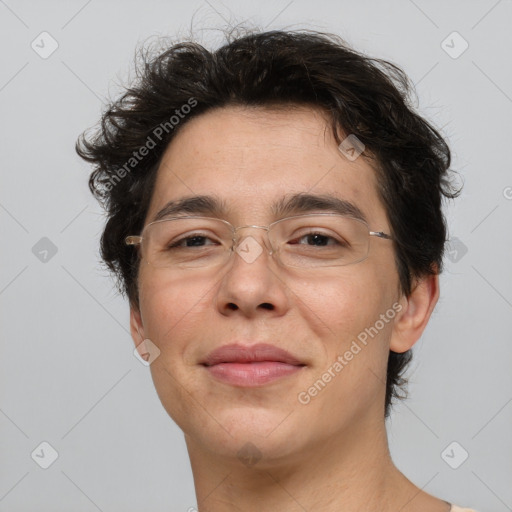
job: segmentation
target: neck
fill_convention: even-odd
[[[261,460],[251,466],[245,465],[239,460],[220,456],[205,449],[186,436],[194,479],[199,512],[223,512],[239,510],[246,512],[259,512],[263,510],[295,511],[312,510],[354,512],[370,511],[397,512],[413,495],[413,489],[418,489],[404,477],[393,464],[390,456],[384,420],[378,425],[352,428],[352,432],[338,432],[293,454],[278,462]]]

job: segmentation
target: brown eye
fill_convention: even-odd
[[[194,236],[189,236],[181,239],[171,244],[169,244],[168,249],[179,248],[199,247],[203,247],[207,245],[213,245],[215,242],[203,235],[192,235]],[[213,243],[208,243],[208,241],[211,242]]]

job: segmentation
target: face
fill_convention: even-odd
[[[263,455],[278,459],[314,449],[332,437],[350,437],[362,427],[383,420],[387,359],[402,301],[391,241],[371,236],[369,256],[358,264],[312,269],[285,267],[265,250],[254,261],[234,252],[222,270],[157,268],[142,261],[139,275],[140,311],[132,310],[132,334],[137,345],[147,337],[161,352],[151,365],[151,373],[160,399],[167,412],[184,431],[188,442],[221,457],[233,457],[250,441]],[[166,150],[159,170],[146,222],[150,223],[169,202],[197,196],[213,196],[226,207],[221,216],[235,226],[266,226],[281,218],[271,206],[298,193],[339,199],[355,205],[366,217],[370,230],[390,233],[390,226],[377,193],[375,172],[361,156],[352,162],[341,153],[331,133],[330,122],[322,113],[305,107],[292,110],[230,107],[210,111],[186,123]],[[243,348],[265,343],[288,352],[295,362],[261,364],[260,371],[243,369],[244,361],[227,368],[204,365],[214,350],[233,344]],[[240,232],[241,239],[246,236],[266,248],[266,232],[248,227]],[[291,214],[324,213],[330,210],[311,209]],[[261,379],[261,373],[275,377]]]

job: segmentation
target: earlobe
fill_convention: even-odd
[[[137,347],[145,338],[143,323],[141,314],[139,309],[134,306],[130,307],[130,328],[132,339]]]
[[[394,322],[393,330],[390,344],[390,348],[393,352],[402,353],[410,349],[418,340],[424,331],[439,297],[439,283],[438,274],[426,276],[416,281],[409,297],[404,297],[401,303],[403,308],[397,316]]]

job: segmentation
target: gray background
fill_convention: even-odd
[[[426,332],[415,348],[415,360],[410,371],[410,399],[396,408],[388,427],[393,458],[401,470],[421,488],[444,499],[485,512],[512,510],[512,345],[511,341],[512,271],[510,266],[512,197],[510,147],[512,104],[512,74],[510,65],[512,6],[511,0],[457,1],[394,0],[385,2],[325,0],[227,1],[29,1],[0,0],[0,112],[2,263],[0,267],[1,350],[0,373],[0,512],[37,511],[185,511],[196,504],[191,473],[182,433],[164,412],[155,392],[148,369],[135,358],[128,330],[128,308],[99,264],[97,245],[105,217],[87,190],[88,167],[73,153],[77,135],[98,120],[104,100],[119,93],[118,82],[128,80],[135,47],[151,36],[187,34],[191,25],[207,46],[222,40],[217,28],[243,21],[265,28],[306,28],[336,32],[362,51],[391,60],[403,67],[417,86],[420,111],[442,129],[454,152],[453,167],[464,176],[464,195],[447,209],[452,241],[442,282],[441,299]],[[32,40],[48,51],[51,41],[38,35],[46,30],[60,47],[46,59],[31,48]],[[38,466],[52,455],[44,440],[58,452],[58,458],[47,470]],[[470,47],[460,55],[464,41],[451,33],[457,31]]]

